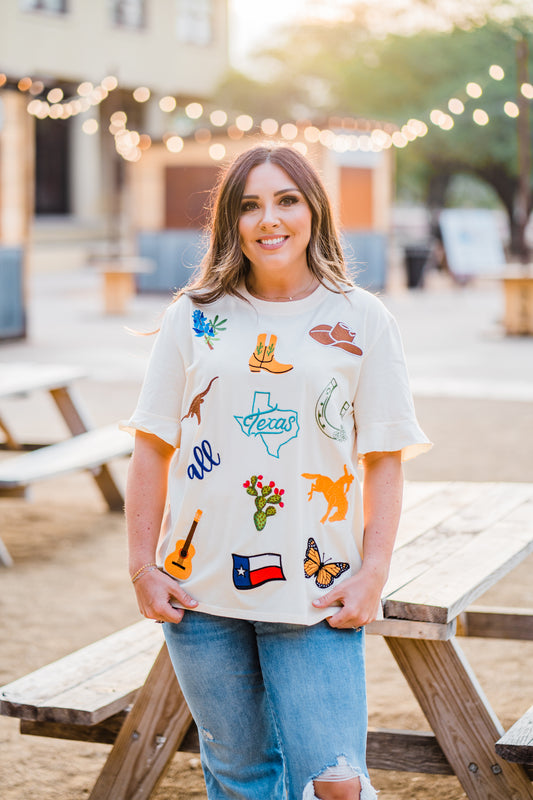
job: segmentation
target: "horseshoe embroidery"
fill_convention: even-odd
[[[334,391],[338,385],[333,377],[320,394],[315,406],[315,419],[320,430],[327,436],[338,441],[345,441],[348,437],[345,429],[342,425],[338,426],[333,425],[328,419],[326,412],[329,401]],[[345,415],[349,408],[349,404],[346,400],[342,406],[339,413],[341,420]]]

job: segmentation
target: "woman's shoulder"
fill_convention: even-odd
[[[384,302],[379,296],[372,292],[357,285],[353,285],[342,294],[337,295],[339,298],[339,303],[343,302],[347,302],[353,311],[359,315],[363,314],[372,318],[389,318],[391,315]]]

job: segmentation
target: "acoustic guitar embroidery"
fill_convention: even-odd
[[[314,539],[310,537],[307,544],[306,554],[304,560],[304,570],[306,579],[314,577],[316,585],[320,588],[328,588],[333,584],[334,580],[350,568],[350,564],[346,562],[325,561],[320,555],[317,544]]]
[[[209,391],[213,383],[219,376],[214,376],[208,384],[207,388],[195,396],[191,402],[188,413],[181,418],[181,422],[182,421],[188,418],[197,417],[198,424],[202,423],[201,422],[201,405],[204,401],[205,397]]]
[[[328,405],[332,395],[338,385],[336,379],[332,378],[320,394],[315,406],[315,419],[320,430],[327,436],[332,439],[339,441],[344,441],[348,438],[346,431],[342,424],[338,426],[334,424],[328,419],[327,412]],[[351,406],[345,401],[340,409],[339,416],[341,421]]]
[[[202,510],[198,509],[195,514],[194,519],[186,539],[181,539],[177,541],[175,550],[166,557],[164,566],[167,573],[181,580],[185,580],[190,577],[192,569],[192,559],[196,552],[192,542],[193,537],[198,523],[202,515]]]
[[[354,478],[352,474],[348,472],[346,465],[344,465],[344,475],[335,481],[328,477],[318,474],[302,473],[302,477],[313,480],[314,481],[308,494],[308,500],[311,500],[315,492],[323,494],[327,502],[327,508],[326,513],[319,522],[324,523],[329,519],[330,522],[345,520],[348,509],[348,501],[346,495]],[[336,513],[332,513],[336,507]]]

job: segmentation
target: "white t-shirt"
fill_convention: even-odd
[[[170,465],[167,506],[158,551],[158,564],[182,582],[188,593],[199,601],[197,611],[246,619],[312,624],[332,614],[331,608],[315,609],[311,601],[360,569],[363,532],[362,494],[357,468],[359,457],[368,452],[402,450],[404,460],[427,450],[431,445],[416,421],[401,342],[395,321],[379,299],[358,287],[343,296],[320,286],[310,296],[298,301],[277,303],[258,300],[241,287],[243,298],[228,295],[209,305],[196,305],[185,295],[167,309],[152,352],[137,408],[125,427],[152,433],[177,448]],[[198,509],[202,512],[185,558],[182,549]]]

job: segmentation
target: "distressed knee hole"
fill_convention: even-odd
[[[205,741],[214,741],[214,737],[212,733],[207,729],[200,726],[199,731],[199,732],[202,737]]]
[[[369,780],[362,772],[351,765],[345,756],[339,756],[334,764],[327,765],[324,770],[313,776],[304,789],[302,800],[319,800],[315,794],[314,780],[331,783],[347,781],[355,778],[359,779],[361,787],[359,800],[377,800],[377,793],[372,786]]]

